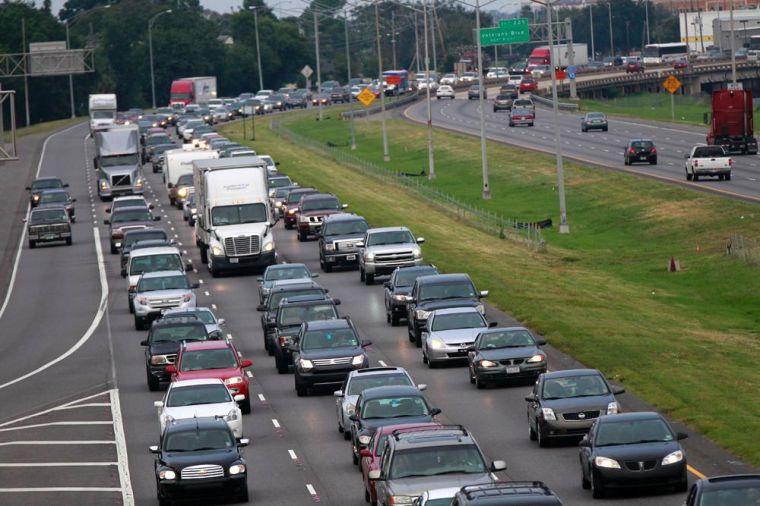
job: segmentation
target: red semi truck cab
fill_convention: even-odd
[[[715,90],[712,95],[712,108],[710,128],[706,141],[710,145],[721,145],[728,153],[757,154],[758,145],[753,133],[753,99],[751,90],[734,89]]]
[[[170,103],[180,103],[187,105],[194,101],[194,90],[193,81],[188,79],[180,79],[172,82],[170,90]]]
[[[530,69],[537,66],[546,65],[551,65],[549,46],[540,46],[533,49],[528,58],[528,62],[527,67]]]

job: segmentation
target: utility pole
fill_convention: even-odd
[[[646,44],[649,45],[650,43],[650,30],[649,21],[648,6],[649,0],[644,0],[645,12],[645,16],[646,38]]]
[[[263,82],[263,77],[261,59],[260,48],[257,11],[258,13],[258,6],[252,6],[250,10],[253,10],[254,16],[255,40],[256,42],[257,60],[259,83],[259,90],[264,89]]]
[[[613,57],[615,56],[614,42],[613,35],[612,17],[611,0],[608,0],[607,4],[608,8],[609,20],[609,24],[610,46],[610,56]]]
[[[396,50],[396,41],[395,18],[395,8],[391,12],[391,27],[392,57],[393,69],[397,69]]]
[[[71,116],[72,119],[75,118],[75,106],[74,99],[73,78],[73,74],[69,73],[68,77],[69,83],[70,104]],[[66,33],[66,49],[69,50],[71,49],[70,44],[69,23],[69,19],[64,21],[65,25]]]
[[[596,56],[594,44],[594,38],[593,15],[593,4],[589,5],[590,28],[590,36],[591,50],[592,54],[591,56],[592,60],[596,60],[595,56]]]
[[[153,110],[157,109],[156,108],[155,85],[154,72],[153,54],[152,35],[152,29],[154,24],[159,17],[164,14],[170,13],[173,11],[170,9],[159,12],[155,15],[149,19],[148,26],[149,53],[151,80],[152,106]]]
[[[415,51],[416,71],[419,75],[420,71],[420,52],[419,48],[418,29],[417,13],[416,9],[413,13],[414,20],[415,36]]]
[[[424,0],[423,7],[424,30],[425,74],[427,84],[426,89],[426,93],[428,120],[427,124],[428,128],[428,156],[429,160],[428,179],[432,180],[436,179],[433,143],[432,112],[430,77],[430,62],[428,50],[428,26],[427,28],[428,17],[427,0]]]
[[[356,149],[355,127],[354,120],[354,103],[350,83],[352,74],[351,73],[351,62],[349,42],[348,17],[347,9],[344,8],[344,24],[345,32],[346,54],[347,76],[347,85],[349,89],[350,120],[350,125],[351,141],[350,145],[352,150]]]
[[[432,0],[431,11],[431,24],[430,22],[431,30],[432,56],[433,62],[433,69],[437,74],[437,64],[436,45],[435,18],[436,20],[435,11],[435,0]]]
[[[386,123],[385,96],[385,87],[383,78],[382,63],[382,56],[379,23],[379,19],[378,0],[375,0],[374,4],[375,10],[376,44],[377,44],[378,64],[378,76],[380,93],[381,107],[381,123],[383,143],[383,158],[385,162],[390,162],[390,157],[387,134]]]
[[[29,95],[28,75],[28,61],[25,60],[27,64],[24,70],[25,107],[25,112],[26,126],[30,125]],[[22,18],[22,52],[28,55],[28,51],[26,41],[26,35],[25,20],[26,19]]]
[[[491,198],[490,192],[487,153],[485,126],[485,115],[484,92],[482,54],[482,47],[480,35],[481,26],[480,21],[480,0],[476,0],[475,10],[476,16],[476,30],[477,52],[479,98],[480,118],[481,154],[482,162],[482,199],[487,200]]]
[[[318,118],[321,122],[323,118],[322,111],[321,82],[320,60],[319,41],[319,33],[318,24],[317,9],[314,7],[313,12],[314,28],[316,61],[317,83],[317,88]]]
[[[572,23],[570,18],[567,18],[565,21],[568,57],[568,63],[570,67],[574,67],[575,61],[575,56],[574,51],[573,40]],[[577,99],[576,80],[574,79],[570,79],[569,85],[570,99]]]
[[[730,26],[731,48],[731,61],[732,81],[733,85],[737,83],[736,68],[736,60],[735,56],[736,50],[735,46],[734,23],[734,5],[733,0],[730,0]]]

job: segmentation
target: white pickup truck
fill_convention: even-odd
[[[686,177],[689,181],[698,181],[700,177],[707,176],[716,176],[721,180],[730,180],[733,161],[731,157],[726,154],[723,147],[715,145],[697,145],[692,149],[690,153],[685,155],[686,161],[685,165]]]

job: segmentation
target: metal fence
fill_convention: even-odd
[[[742,260],[749,265],[756,266],[760,265],[760,242],[755,240],[746,238],[743,236],[734,234],[730,236],[726,248],[726,255],[736,257]]]
[[[297,133],[281,125],[278,120],[272,119],[269,127],[279,135],[293,143],[320,153],[342,164],[385,183],[393,184],[412,191],[424,197],[427,201],[456,219],[467,223],[487,233],[506,239],[522,243],[537,251],[544,251],[547,246],[539,223],[524,222],[476,207],[462,201],[427,184],[425,177],[415,177],[394,169],[381,166],[359,158],[337,146],[327,145],[316,140]],[[545,220],[542,224],[547,225],[551,220]]]

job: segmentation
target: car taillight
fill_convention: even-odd
[[[629,147],[629,152],[630,154],[634,154],[635,152],[635,150],[631,147],[630,149]]]
[[[657,151],[655,147],[652,147],[651,152],[651,154],[657,154]]]
[[[694,167],[698,167],[698,160],[695,159],[693,165]]]
[[[730,166],[734,165],[733,164],[733,160],[730,158],[729,157],[728,164]]]

